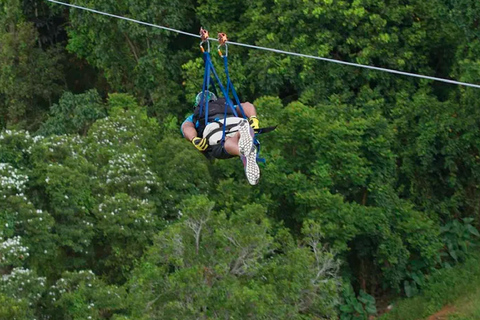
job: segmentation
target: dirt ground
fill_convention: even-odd
[[[427,318],[427,320],[447,320],[449,315],[455,311],[455,308],[452,306],[448,306],[448,305],[444,307],[441,310]]]

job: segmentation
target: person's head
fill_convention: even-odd
[[[205,103],[207,98],[209,102],[210,101],[214,101],[218,99],[214,93],[207,90],[204,92],[203,91],[199,93],[198,93],[195,99],[195,103],[194,105],[195,107],[199,105],[202,101],[202,100],[204,93],[205,93],[205,97],[204,101]]]

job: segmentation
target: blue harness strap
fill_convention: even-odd
[[[228,62],[228,56],[226,55],[222,55],[227,82],[227,94],[229,94],[231,89],[231,91],[237,105],[239,108],[244,119],[248,119],[241,105],[241,103],[229,75]],[[257,149],[257,157],[256,162],[266,163],[266,159],[259,157],[260,151],[260,143],[257,138],[257,134],[254,135],[253,142]],[[225,125],[224,127],[222,139],[222,143],[224,142],[225,136]]]
[[[208,55],[207,58],[208,62],[206,62],[208,68],[209,67],[210,68],[219,87],[226,100],[227,105],[230,109],[231,107],[232,112],[235,116],[239,116],[238,115],[233,104],[233,103],[230,98],[218,75],[212,63],[210,55]]]
[[[208,104],[209,100],[205,98],[206,94],[205,94],[209,87],[210,81],[210,70],[209,65],[210,61],[208,52],[204,52],[204,59],[206,67],[204,73],[204,78],[202,88],[202,94],[200,102],[199,119],[202,115],[204,111],[205,115],[205,125],[209,124],[208,123]],[[204,109],[205,106],[205,111]]]
[[[227,55],[224,55],[223,57],[224,63],[224,67],[227,80],[227,93],[228,95],[231,88],[231,90],[233,95],[236,103],[240,110],[242,114],[243,118],[247,118],[244,111],[242,107],[236,91],[230,78],[229,74],[228,63],[228,59]]]

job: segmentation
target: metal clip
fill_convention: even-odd
[[[228,39],[226,34],[224,33],[218,33],[218,39],[219,43],[218,48],[218,52],[221,57],[228,56],[228,47],[227,43]],[[221,47],[224,46],[225,48],[225,55],[222,54]]]
[[[208,30],[207,30],[202,27],[201,26],[200,33],[200,37],[202,41],[200,43],[200,47],[202,52],[205,52],[203,45],[206,41],[207,44],[207,52],[210,52],[210,44],[208,38],[209,40],[209,35]]]

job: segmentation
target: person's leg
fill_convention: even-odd
[[[227,159],[232,158],[237,156],[229,154],[221,144],[216,144],[218,145],[210,146],[207,150],[206,155],[207,155],[209,159]]]
[[[239,127],[237,126],[230,129],[237,132],[230,134],[227,133],[227,136],[225,137],[224,148],[227,153],[233,156],[240,156],[241,154],[239,148],[240,131],[238,133]],[[235,117],[230,117],[228,118],[227,119],[227,125],[230,125],[238,123],[238,124],[245,120],[243,118]],[[207,129],[203,132],[206,132],[208,128],[207,126]]]
[[[230,137],[226,137],[223,148],[230,156],[240,156],[244,166],[248,182],[252,185],[258,184],[260,176],[260,170],[256,162],[257,150],[253,143],[253,131],[246,120],[243,120],[239,125],[238,132],[234,135]]]
[[[245,172],[248,180],[251,185],[255,185],[258,183],[260,176],[260,170],[256,161],[257,155],[257,150],[254,144],[254,133],[248,122],[245,120],[239,124],[239,138],[237,143],[241,159],[244,165]]]
[[[238,141],[240,136],[239,133],[237,133],[232,137],[226,137],[224,144],[224,147],[227,152],[231,155],[238,156],[240,156],[240,153],[238,145]]]

